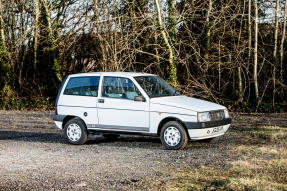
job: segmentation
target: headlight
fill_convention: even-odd
[[[225,118],[230,118],[229,113],[227,109],[224,109],[224,112]]]
[[[198,121],[201,122],[205,122],[210,121],[210,119],[209,112],[199,112],[197,118],[198,116]]]

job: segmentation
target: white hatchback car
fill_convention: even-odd
[[[215,137],[223,135],[229,128],[231,121],[227,109],[223,106],[210,102],[181,95],[172,86],[156,75],[141,73],[115,72],[98,72],[96,73],[85,73],[69,75],[65,78],[59,91],[55,106],[56,113],[53,118],[58,128],[64,129],[64,134],[68,141],[73,144],[84,144],[88,138],[88,134],[102,133],[107,138],[115,138],[122,134],[146,135],[151,136],[159,136],[164,147],[168,149],[183,149],[189,140],[210,140]]]

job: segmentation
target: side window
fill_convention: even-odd
[[[104,77],[103,83],[102,94],[103,97],[118,98],[133,100],[135,96],[142,96],[140,92],[136,87],[132,81],[130,79],[121,77]]]
[[[98,89],[100,76],[92,76],[90,77],[76,77],[70,78],[70,79],[64,91],[64,94],[66,95],[70,95],[89,96],[98,96]]]

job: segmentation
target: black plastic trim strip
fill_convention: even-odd
[[[53,118],[54,121],[57,121],[62,122],[67,115],[54,115]]]
[[[97,129],[88,129],[88,132],[91,133],[110,133],[119,134],[134,135],[150,136],[157,136],[157,134],[155,133],[140,132],[136,132],[120,131],[109,130]]]
[[[187,129],[197,129],[210,128],[224,125],[231,124],[231,118],[227,118],[222,120],[216,121],[200,122],[184,122],[185,126],[186,124]]]

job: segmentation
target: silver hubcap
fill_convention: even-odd
[[[69,125],[67,129],[67,134],[68,138],[72,141],[78,141],[81,137],[81,129],[79,125],[75,123],[73,123]]]
[[[177,146],[175,145],[179,144],[181,137],[180,133],[178,129],[174,127],[169,127],[165,130],[164,135],[164,139],[166,143],[170,146]]]

